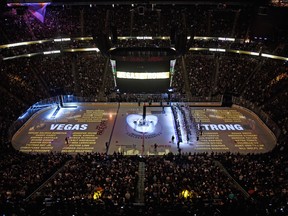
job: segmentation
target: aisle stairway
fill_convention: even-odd
[[[138,171],[139,173],[139,177],[137,185],[137,188],[136,201],[135,205],[144,205],[145,199],[145,189],[144,185],[145,177],[145,163],[143,162],[139,162],[139,167]]]

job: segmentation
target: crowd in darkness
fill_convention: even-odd
[[[239,200],[240,203],[245,200],[243,194],[235,186],[227,176],[219,167],[215,165],[211,157],[206,154],[200,154],[196,156],[191,154],[185,155],[169,155],[161,157],[151,157],[146,160],[146,164],[145,195],[145,203],[150,207],[150,211],[155,213],[162,212],[164,216],[171,209],[180,213],[196,215],[217,215],[217,208],[222,215],[230,214],[237,215],[236,211],[237,209],[236,205]],[[229,206],[233,206],[233,210],[229,209]],[[243,208],[241,213],[246,212]],[[186,192],[188,197],[185,197],[185,190]]]
[[[0,195],[1,199],[0,204],[0,209],[1,214],[5,214],[9,215],[13,213],[17,215],[23,215],[25,206],[23,204],[23,200],[29,195],[36,189],[61,167],[67,160],[71,159],[71,155],[57,153],[43,154],[28,154],[22,153],[12,150],[1,152],[0,171],[1,175],[0,188]]]
[[[4,13],[3,18],[0,23],[3,28],[0,40],[6,43],[63,37],[75,37],[90,36],[103,30],[109,34],[116,29],[119,36],[170,36],[172,27],[176,32],[187,31],[190,35],[192,26],[196,35],[201,36],[232,37],[245,38],[253,17],[258,10],[252,7],[230,6],[224,6],[218,7],[214,5],[136,5],[92,5],[81,6],[77,5],[59,6],[52,5],[47,7],[44,24],[38,20],[29,11],[24,9],[23,14],[19,14],[19,10],[11,9]],[[18,30],[19,34],[14,34],[14,29]]]
[[[255,206],[255,211],[257,211],[259,215],[286,215],[288,210],[287,205],[288,198],[287,193],[287,186],[288,184],[287,179],[288,175],[287,162],[287,154],[269,153],[257,155],[237,155],[228,153],[221,155],[219,155],[217,159],[225,166],[228,171],[234,178],[249,194]]]
[[[14,152],[1,156],[6,160],[1,160],[1,173],[2,177],[0,186],[1,190],[0,209],[0,214],[31,215],[91,215],[95,214],[108,215],[174,215],[178,213],[185,215],[224,215],[244,215],[283,216],[288,214],[287,198],[287,154],[274,154],[244,155],[228,153],[209,154],[205,153],[192,154],[188,153],[174,154],[169,152],[167,155],[142,157],[138,156],[125,156],[119,153],[108,155],[104,153],[90,153],[72,156],[56,153],[33,155]],[[140,163],[144,163],[144,177],[140,175]],[[144,187],[139,187],[139,181],[143,177]],[[45,182],[34,194],[30,193]],[[142,195],[144,202],[137,205]],[[55,175],[49,178],[56,171]]]
[[[64,52],[56,55],[39,55],[29,58],[19,58],[8,60],[0,60],[0,101],[1,105],[0,122],[0,214],[5,215],[138,215],[172,215],[176,214],[202,216],[206,215],[221,216],[231,215],[264,216],[283,216],[288,214],[288,168],[287,148],[288,114],[288,65],[285,61],[234,53],[189,52],[177,60],[172,84],[176,94],[182,96],[189,91],[194,96],[206,98],[227,93],[251,103],[267,113],[278,125],[282,131],[274,151],[263,154],[251,154],[245,155],[228,153],[208,154],[170,153],[164,156],[142,157],[137,156],[128,157],[118,153],[111,155],[97,153],[72,156],[60,153],[40,154],[26,154],[13,150],[9,141],[8,130],[15,120],[30,106],[40,100],[63,94],[71,94],[84,97],[97,96],[105,91],[108,101],[120,97],[124,101],[140,102],[137,95],[129,94],[120,96],[113,91],[113,81],[110,62],[99,52]],[[144,6],[140,7],[127,5],[101,6],[48,6],[44,23],[39,22],[27,9],[20,16],[14,8],[0,15],[0,44],[63,37],[74,37],[91,36],[103,30],[109,35],[116,28],[118,36],[170,36],[172,29],[179,33],[185,31],[191,33],[193,27],[194,35],[246,38],[250,22],[253,18],[253,8],[220,5],[192,6]],[[65,43],[49,42],[0,50],[0,58],[16,55],[59,49],[95,47],[94,41],[72,41]],[[193,41],[193,47],[212,47],[246,50],[282,54],[283,47],[278,44],[225,42],[213,41]],[[145,46],[166,47],[171,45],[169,40],[117,40],[117,47]],[[144,188],[139,187],[141,163],[144,163]],[[144,205],[135,205],[142,193],[144,197]],[[162,99],[158,96],[147,96],[149,101],[156,101]],[[187,76],[187,84],[183,81]]]
[[[213,79],[215,76],[216,71],[215,68],[215,59],[214,55],[193,55],[192,53],[188,53],[186,56],[186,68],[190,86],[190,90],[193,95],[198,96],[206,96],[206,97],[210,95],[211,88],[211,86],[213,90],[213,84],[211,84],[215,81]]]
[[[118,154],[109,155],[97,153],[82,155],[77,155],[72,158],[70,155],[57,153],[32,155],[14,152],[13,154],[1,155],[4,157],[1,161],[1,174],[3,177],[0,184],[1,197],[0,206],[0,213],[9,215],[13,213],[17,215],[38,215],[44,213],[50,215],[57,215],[61,214],[70,215],[74,214],[81,215],[82,211],[89,213],[90,209],[99,213],[100,210],[110,214],[118,212],[122,206],[129,206],[136,201],[136,190],[138,179],[138,156],[128,157]],[[69,200],[70,204],[79,202],[91,201],[91,208],[86,209],[82,207],[78,209],[69,208]],[[54,173],[58,170],[57,174],[46,182],[43,187],[30,197],[28,196]],[[55,209],[55,203],[63,203],[63,208]],[[48,203],[54,207],[48,208]]]

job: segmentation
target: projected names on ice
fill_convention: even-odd
[[[228,135],[234,142],[234,146],[240,150],[263,150],[264,148],[264,144],[263,144],[258,141],[258,137],[257,135],[250,132],[234,132]]]
[[[177,143],[178,139],[175,128],[172,112],[169,107],[165,107],[165,113],[161,107],[151,107],[146,113],[145,121],[143,121],[142,108],[137,105],[139,104],[123,103],[117,112],[118,104],[107,104],[93,107],[95,104],[82,105],[77,108],[61,109],[56,118],[52,119],[48,117],[54,112],[53,108],[41,113],[32,120],[18,134],[13,140],[17,149],[23,152],[41,152],[45,153],[52,152],[80,153],[91,152],[116,152],[120,151],[130,155],[143,153],[146,155],[155,154],[159,155],[171,152],[178,153],[178,147]],[[196,136],[184,141],[180,143],[181,152],[224,152],[229,151],[233,152],[248,153],[252,152],[257,153],[269,151],[270,149],[269,143],[273,143],[273,137],[268,136],[263,130],[269,130],[268,128],[263,129],[263,123],[259,123],[256,116],[242,109],[237,108],[215,107],[191,107],[190,111],[195,119],[196,125],[200,131],[201,124],[201,136],[199,130],[199,139],[196,141]],[[175,135],[175,140],[171,141],[171,135]],[[154,143],[158,144],[156,152]],[[109,142],[109,149],[105,144]],[[144,148],[141,146],[144,142]]]
[[[97,138],[98,140],[97,134],[94,132],[73,132],[73,133],[72,137],[67,138],[67,141],[66,141],[63,149],[62,152],[73,153],[74,153],[93,152],[94,146],[96,143]]]
[[[204,151],[208,151],[210,150],[214,151],[219,150],[223,151],[228,151],[229,149],[225,144],[221,138],[220,139],[220,134],[216,132],[210,132],[206,134],[205,135],[204,137],[203,135],[195,147],[196,150]]]
[[[96,109],[98,110],[86,110],[83,115],[76,118],[76,121],[79,122],[85,123],[92,122],[101,122],[103,119],[104,110],[100,110]]]
[[[97,130],[86,132],[79,130],[78,131],[74,131],[71,136],[67,138],[65,145],[62,151],[63,152],[74,153],[93,152],[95,146],[97,142],[98,136]],[[97,110],[86,110],[83,114],[83,115],[76,117],[76,121],[80,123],[91,123],[89,124],[80,124],[84,129],[86,125],[90,125],[92,123],[99,123],[103,122],[104,110],[100,109],[95,109]],[[95,130],[97,127],[96,125]]]
[[[246,152],[253,150],[257,150],[261,151],[265,149],[263,142],[259,138],[255,129],[255,120],[248,118],[239,111],[235,109],[207,108],[196,108],[191,111],[201,129],[202,137],[201,135],[199,141],[195,147],[196,150],[203,151],[227,151],[229,150]]]
[[[64,132],[45,132],[41,131],[37,132],[36,131],[32,131],[28,133],[31,137],[30,141],[26,146],[22,146],[20,149],[20,151],[25,152],[50,152],[53,148],[53,143],[56,139],[57,141],[57,136],[60,135],[67,134]]]
[[[81,113],[67,110],[63,109],[56,120],[57,121],[49,119],[45,121],[30,128],[28,134],[30,138],[28,143],[20,148],[20,151],[27,152],[42,152],[59,151],[69,153],[76,153],[93,152],[98,139],[102,135],[106,128],[107,120],[105,117],[103,109],[88,109]]]

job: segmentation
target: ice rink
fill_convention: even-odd
[[[201,126],[202,130],[197,140],[195,136],[189,139],[183,138],[177,147],[178,140],[173,112],[170,106],[166,105],[162,107],[159,103],[152,104],[152,106],[146,106],[145,119],[143,122],[143,104],[133,103],[78,103],[68,107],[57,110],[57,107],[47,108],[40,111],[27,121],[19,131],[13,136],[12,143],[15,148],[24,152],[66,152],[72,154],[90,152],[96,152],[112,154],[114,152],[121,152],[126,155],[162,155],[170,152],[177,153],[180,147],[182,153],[191,152],[219,152],[260,153],[272,150],[276,143],[276,139],[274,135],[260,119],[252,112],[244,108],[238,106],[226,107],[190,106],[191,113],[194,118],[197,125]],[[184,129],[180,128],[183,136]],[[172,142],[172,136],[176,137]]]

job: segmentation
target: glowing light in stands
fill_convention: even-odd
[[[101,51],[97,48],[84,48],[84,51],[94,51],[98,52]]]
[[[255,52],[250,52],[250,55],[259,56],[259,53]]]
[[[139,36],[137,37],[136,38],[136,39],[141,40],[151,40],[154,38],[151,36]]]
[[[20,43],[7,44],[7,46],[8,48],[13,47],[21,46],[26,45],[28,45],[28,42],[18,42]]]
[[[61,51],[59,50],[55,50],[51,51],[44,51],[43,54],[46,55],[52,54],[61,53]]]
[[[223,41],[230,41],[234,42],[235,40],[235,38],[227,38],[219,37],[218,40]]]
[[[56,42],[69,41],[71,41],[71,38],[58,38],[53,40]]]
[[[93,199],[96,200],[100,199],[102,195],[103,189],[97,189],[97,191],[95,191],[93,195]]]
[[[261,55],[262,57],[273,58],[274,59],[275,58],[274,55],[273,55],[262,53]]]
[[[225,49],[213,48],[209,48],[209,51],[224,52],[226,52],[226,50]]]

